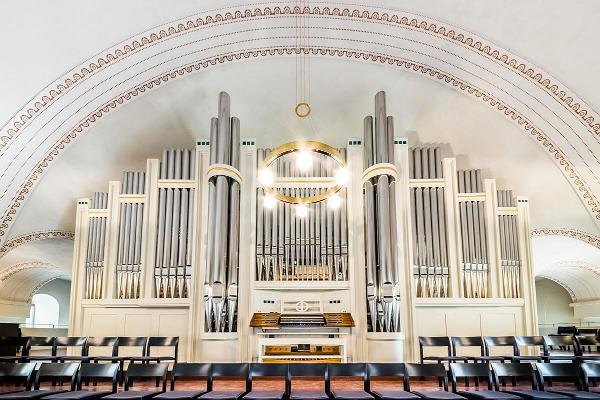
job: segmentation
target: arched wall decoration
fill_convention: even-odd
[[[44,280],[39,283],[32,289],[27,298],[26,302],[32,302],[32,298],[40,288],[41,288],[45,285],[57,279],[61,279],[61,276],[56,276]]]
[[[50,270],[55,271],[61,274],[66,276],[62,270],[58,267],[52,264],[46,262],[38,261],[33,261],[11,265],[10,267],[3,269],[0,273],[0,283],[3,283],[11,278],[16,274],[22,271],[32,269],[39,269]]]
[[[185,18],[115,47],[112,51],[83,64],[61,78],[25,107],[0,132],[1,145],[0,208],[4,210],[0,227],[0,239],[4,237],[24,201],[50,164],[70,143],[106,113],[172,79],[222,63],[268,56],[288,56],[299,50],[294,47],[294,14],[311,12],[311,52],[317,55],[385,64],[421,74],[483,101],[515,122],[547,151],[569,181],[599,224],[600,206],[595,193],[600,193],[600,177],[594,172],[600,162],[595,156],[600,153],[600,122],[592,109],[554,79],[506,51],[475,36],[438,21],[400,11],[326,3],[302,10],[283,4],[242,10],[243,6],[193,18]]]
[[[46,231],[39,231],[27,233],[14,237],[6,241],[0,248],[0,258],[10,251],[24,244],[39,240],[56,239],[74,240],[74,233],[69,231],[59,230],[48,230]]]
[[[35,261],[16,264],[4,269],[0,273],[0,298],[6,299],[12,301],[20,301],[31,302],[31,299],[37,290],[50,281],[61,278],[65,279],[69,278],[68,274],[55,265],[45,262]],[[27,278],[18,280],[16,284],[11,284],[12,280],[19,278],[17,276],[25,273],[30,274]]]
[[[530,232],[533,237],[551,236],[559,236],[568,237],[580,240],[599,249],[600,249],[600,238],[596,235],[580,230],[573,229],[567,228],[542,228],[538,229],[535,229]]]
[[[546,275],[542,274],[537,276],[541,278],[547,279],[554,282],[559,285],[568,292],[573,302],[577,302],[577,297],[573,291],[566,283],[559,279],[554,277],[555,276]]]

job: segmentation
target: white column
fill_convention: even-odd
[[[484,179],[485,201],[485,211],[488,257],[489,287],[490,289],[489,296],[493,298],[499,297],[500,291],[499,270],[500,266],[499,259],[499,243],[500,243],[498,222],[497,209],[497,188],[495,179]]]
[[[396,184],[396,203],[397,247],[399,266],[398,276],[400,280],[401,296],[401,331],[405,337],[403,348],[404,355],[404,361],[412,362],[417,360],[418,348],[418,339],[415,335],[415,299],[416,291],[414,286],[413,269],[413,263],[411,226],[412,222],[411,218],[409,180],[409,158],[407,138],[400,138],[395,140],[395,165],[399,175],[399,180]]]
[[[459,217],[457,193],[458,193],[457,178],[456,159],[452,158],[443,158],[443,173],[445,184],[445,198],[446,216],[447,242],[449,269],[450,297],[464,297],[462,284],[463,280],[461,264],[461,246]]]
[[[116,279],[116,267],[118,244],[119,223],[120,213],[120,202],[119,202],[121,182],[117,181],[109,181],[108,200],[107,235],[105,246],[105,258],[103,290],[103,299],[110,299],[117,298],[115,291]]]
[[[140,283],[142,286],[141,298],[150,298],[157,297],[154,288],[154,272],[156,252],[156,236],[158,212],[158,179],[160,163],[159,159],[148,159],[147,163],[145,183],[145,198],[143,224],[142,263],[143,268]]]
[[[521,294],[524,300],[524,324],[526,335],[538,335],[538,325],[536,303],[536,297],[533,266],[532,259],[530,237],[529,204],[527,198],[519,196],[517,199],[517,222],[518,230],[519,252],[521,263]]]
[[[68,334],[72,336],[77,336],[81,334],[81,320],[82,308],[81,304],[86,284],[85,261],[88,237],[88,228],[89,222],[88,213],[90,200],[85,198],[77,200],[74,244],[71,286],[71,293],[69,321],[69,327]]]
[[[351,180],[347,189],[348,250],[349,276],[349,283],[354,292],[351,298],[351,310],[355,321],[354,334],[354,346],[353,362],[364,362],[367,358],[367,345],[366,341],[367,323],[366,290],[365,261],[365,244],[363,190],[361,180],[364,168],[363,157],[363,147],[359,139],[350,139],[347,145],[347,167],[351,174]]]

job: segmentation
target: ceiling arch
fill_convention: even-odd
[[[598,117],[587,105],[550,75],[507,51],[470,33],[432,19],[396,10],[323,3],[309,9],[295,9],[293,3],[272,3],[268,5],[249,5],[198,14],[144,33],[119,45],[70,71],[44,90],[3,127],[0,133],[1,144],[0,207],[3,211],[0,226],[0,237],[4,238],[19,209],[44,173],[60,153],[106,113],[178,77],[218,65],[265,57],[292,56],[296,52],[293,15],[302,12],[311,14],[311,54],[367,62],[413,72],[447,85],[480,100],[513,121],[549,154],[597,221],[600,216],[597,194],[600,190],[600,178],[597,173],[600,146]]]

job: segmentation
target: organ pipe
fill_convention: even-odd
[[[346,199],[346,190],[342,189],[338,194],[342,199],[342,206],[334,210],[327,206],[324,202],[307,204],[309,211],[307,216],[303,218],[297,217],[293,205],[280,202],[272,209],[265,209],[264,204],[264,189],[260,187],[257,189],[256,258],[256,280],[261,281],[348,281],[348,243]],[[306,172],[298,170],[293,156],[288,155],[278,158],[272,167],[279,177],[298,178],[332,177],[334,173],[334,163],[330,156],[314,153],[312,168]],[[281,187],[276,189],[287,195],[303,197],[314,196],[325,190],[306,183],[305,187]],[[270,149],[258,149],[257,168],[261,167],[264,159],[269,153]],[[346,157],[345,149],[339,149],[341,156]]]
[[[416,186],[410,188],[411,229],[413,241],[413,273],[417,297],[448,297],[449,272],[447,236],[446,227],[445,196],[444,187]],[[410,148],[409,155],[409,178],[416,180],[423,180],[442,179],[441,150],[437,147]]]
[[[396,332],[400,330],[399,321],[399,292],[397,246],[393,241],[397,236],[397,225],[395,220],[396,210],[395,195],[391,193],[395,188],[394,176],[386,174],[379,174],[364,183],[365,225],[366,271],[367,283],[367,299],[369,314],[369,331],[378,332]],[[364,120],[364,153],[365,169],[377,164],[395,164],[394,145],[393,118],[387,116],[386,110],[385,93],[380,91],[375,97],[375,117],[367,116]]]
[[[87,299],[98,299],[102,298],[103,281],[105,262],[105,249],[107,222],[107,216],[93,216],[89,219],[87,244],[84,264],[85,272],[85,282],[84,297]],[[95,192],[92,197],[90,207],[95,210],[102,210],[108,208],[108,193],[99,192]]]
[[[501,213],[498,216],[500,249],[500,284],[502,297],[509,298],[516,298],[521,297],[520,277],[521,273],[521,264],[519,246],[517,222],[517,215],[508,213]],[[509,208],[515,207],[512,191],[508,190],[497,190],[498,207]]]
[[[209,178],[209,218],[207,252],[207,266],[204,285],[205,317],[205,328],[207,332],[232,332],[236,330],[236,317],[238,297],[239,251],[240,183],[225,175],[217,174]],[[230,99],[227,93],[221,92],[219,96],[218,118],[211,119],[211,139],[210,162],[211,166],[218,164],[224,165],[238,169],[240,161],[240,147],[239,119],[230,117]]]

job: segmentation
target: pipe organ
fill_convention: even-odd
[[[365,116],[357,136],[333,147],[316,141],[295,141],[268,149],[252,138],[241,138],[240,120],[232,116],[229,95],[220,93],[216,115],[194,148],[166,149],[147,160],[145,171],[124,172],[120,181],[110,181],[107,189],[77,200],[70,335],[180,335],[183,361],[325,361],[330,362],[415,360],[418,335],[488,334],[502,328],[502,334],[533,335],[537,330],[529,238],[528,202],[477,169],[463,169],[437,145],[417,145],[396,134],[383,91],[375,95],[374,115]]]

